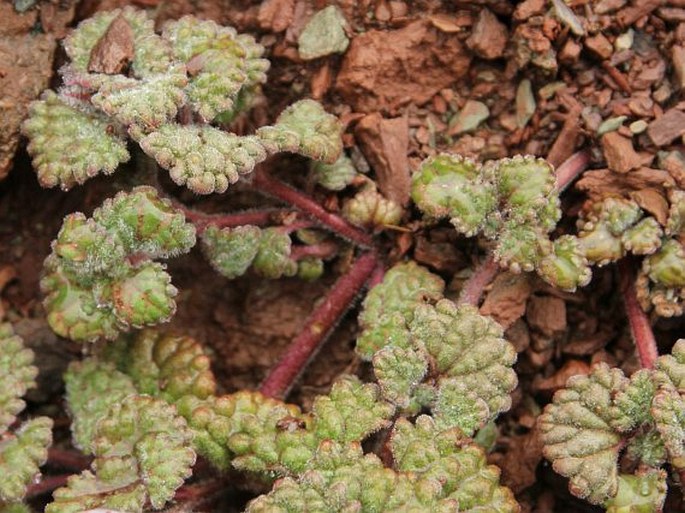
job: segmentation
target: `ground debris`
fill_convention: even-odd
[[[654,144],[658,146],[664,146],[668,144],[678,137],[682,136],[685,132],[685,113],[675,108],[671,108],[660,117],[650,123],[647,129],[647,133]]]
[[[422,105],[439,91],[466,75],[470,60],[468,52],[458,39],[435,28],[428,20],[422,19],[413,22],[401,29],[387,31],[371,30],[354,38],[345,56],[335,87],[341,95],[356,111],[365,112],[385,111],[391,114],[398,112],[401,107],[411,102]]]
[[[506,26],[500,22],[492,12],[486,8],[482,8],[479,12],[477,19],[470,36],[466,41],[467,46],[475,53],[479,56],[485,59],[496,59],[503,55],[508,39],[508,32]]]

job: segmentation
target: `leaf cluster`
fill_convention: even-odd
[[[128,7],[98,14],[80,23],[63,44],[70,62],[61,69],[63,85],[57,92],[47,91],[42,99],[32,104],[22,132],[29,138],[28,149],[42,185],[48,187],[59,185],[66,190],[101,172],[109,174],[130,158],[125,139],[129,136],[162,167],[168,170],[172,179],[199,194],[222,192],[274,152],[294,152],[330,163],[337,159],[342,149],[340,123],[313,100],[303,100],[288,107],[273,126],[261,127],[255,135],[239,135],[221,130],[217,125],[226,124],[251,105],[266,77],[270,62],[261,57],[265,49],[250,36],[237,33],[233,28],[188,16],[167,23],[159,35],[145,12]]]
[[[572,493],[595,504],[603,504],[611,510],[631,497],[642,496],[642,502],[649,497],[648,508],[639,511],[659,511],[666,494],[666,474],[659,469],[667,462],[677,471],[685,470],[685,340],[680,340],[674,346],[672,355],[660,356],[654,370],[642,369],[628,378],[618,369],[602,364],[596,365],[588,376],[574,376],[568,382],[566,388],[556,393],[552,403],[548,405],[539,420],[539,427],[544,447],[543,452],[559,473],[570,478],[569,487]],[[633,475],[621,473],[618,462],[621,452],[640,471]]]

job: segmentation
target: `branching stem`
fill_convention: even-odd
[[[486,259],[481,263],[464,285],[458,299],[458,304],[462,305],[469,304],[477,307],[479,303],[484,290],[494,279],[500,270],[498,265],[491,252]]]
[[[590,161],[590,154],[584,151],[580,151],[573,154],[560,165],[556,170],[556,187],[560,192],[566,189],[587,167]]]
[[[324,299],[308,317],[300,334],[296,337],[277,363],[271,370],[259,389],[266,396],[278,398],[284,398],[290,390],[294,383],[343,314],[350,306],[376,267],[377,259],[375,252],[367,252],[359,257],[345,274],[339,277]]]
[[[187,220],[194,224],[200,235],[208,226],[212,225],[221,228],[231,228],[246,225],[254,225],[261,226],[269,224],[274,217],[284,212],[290,212],[280,209],[258,210],[253,210],[234,213],[220,214],[207,214],[187,207],[178,202],[174,202],[174,207],[183,212]]]
[[[62,475],[48,476],[44,477],[39,481],[29,486],[26,492],[25,498],[29,499],[49,493],[56,489],[66,485],[67,481],[71,474],[64,474]]]
[[[469,304],[478,306],[484,290],[494,279],[499,271],[499,267],[495,261],[491,253],[481,264],[467,281],[464,285],[458,300],[458,304]],[[581,151],[573,154],[556,169],[556,186],[559,191],[563,191],[567,187],[586,169],[590,161],[590,157],[587,152]]]
[[[295,207],[326,226],[338,235],[364,247],[369,247],[373,244],[371,235],[355,227],[341,217],[326,210],[317,202],[308,196],[284,183],[272,177],[262,168],[258,167],[252,175],[252,186],[255,191],[277,198]]]
[[[636,346],[640,363],[643,368],[649,369],[653,368],[658,357],[658,351],[656,341],[648,318],[646,314],[642,309],[637,299],[635,287],[635,275],[632,263],[625,258],[619,262],[619,267],[620,287],[626,313],[628,319],[632,337]]]
[[[306,257],[312,257],[316,258],[327,259],[335,255],[339,249],[338,244],[332,241],[309,245],[301,245],[293,246],[291,252],[290,257],[294,260],[300,260]]]

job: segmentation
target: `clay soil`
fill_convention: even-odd
[[[682,158],[685,110],[685,3],[681,0],[571,0],[569,13],[547,0],[456,0],[452,1],[322,0],[177,0],[100,1],[39,0],[20,15],[9,1],[0,4],[0,177],[7,175],[0,185],[0,316],[14,323],[37,353],[41,374],[40,387],[29,396],[31,412],[47,412],[57,420],[56,446],[70,455],[68,419],[63,409],[61,374],[70,360],[81,355],[81,346],[57,338],[46,325],[38,285],[43,261],[65,215],[78,210],[88,214],[108,196],[144,181],[133,169],[123,168],[111,177],[99,177],[65,193],[39,187],[18,130],[28,103],[56,81],[54,72],[65,60],[59,42],[74,24],[95,12],[128,4],[150,9],[158,23],[190,13],[257,35],[273,65],[259,105],[233,129],[247,132],[272,120],[287,104],[304,97],[315,97],[346,123],[345,146],[359,169],[368,172],[385,195],[408,206],[410,174],[424,158],[446,150],[483,160],[523,153],[546,157],[557,166],[578,150],[590,154],[590,170],[563,195],[564,222],[559,231],[571,230],[586,200],[614,193],[633,198],[658,219],[666,185],[685,188],[685,162]],[[568,495],[567,482],[544,461],[534,427],[536,416],[571,374],[587,373],[593,363],[605,361],[630,373],[639,368],[618,290],[615,267],[598,269],[590,286],[574,294],[558,292],[531,276],[500,273],[488,291],[481,310],[501,321],[520,355],[516,368],[519,379],[512,410],[500,418],[498,439],[489,458],[502,469],[502,481],[515,492],[524,512],[602,511]],[[224,392],[255,388],[301,328],[307,315],[352,260],[347,251],[328,264],[324,278],[308,283],[293,279],[271,281],[252,276],[230,281],[213,272],[196,247],[189,255],[168,262],[180,304],[170,328],[193,336],[211,348],[214,369]],[[387,230],[378,236],[386,264],[411,257],[445,278],[455,298],[465,276],[483,254],[483,246],[458,236],[448,225],[425,225],[410,207],[406,209],[401,230]],[[350,309],[287,398],[305,408],[343,372],[369,373],[354,353],[357,309]],[[302,61],[296,40],[314,12],[334,2],[347,18],[350,44],[345,53]],[[189,205],[210,213],[277,203],[242,189],[202,199],[176,187],[159,174],[163,190]],[[316,196],[329,210],[339,209],[342,196],[312,188],[304,159],[289,157],[270,163],[273,173]],[[239,511],[261,486],[244,478],[230,477],[200,511]],[[660,351],[665,353],[685,331],[682,317],[653,322]],[[677,486],[672,486],[665,511],[683,511],[685,507]],[[49,461],[45,476],[65,474],[68,470]],[[50,498],[37,489],[32,499],[37,509]],[[608,131],[602,124],[624,115],[620,128]],[[212,474],[199,467],[193,487]]]

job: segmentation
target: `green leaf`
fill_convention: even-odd
[[[547,232],[554,227],[561,216],[559,205],[558,194],[555,189],[555,175],[553,167],[543,159],[527,156],[518,155],[512,158],[498,160],[484,173],[493,175],[500,197],[507,209],[509,218],[518,222],[526,222],[534,219],[539,226]]]
[[[97,423],[107,413],[111,406],[121,403],[123,399],[136,393],[136,389],[130,377],[116,370],[113,364],[101,361],[95,358],[89,358],[82,361],[71,362],[64,376],[67,404],[72,420],[71,428],[74,444],[86,454],[92,454]]]
[[[146,396],[129,396],[115,406],[98,422],[94,447],[95,460],[90,471],[84,471],[81,475],[70,478],[66,486],[53,492],[54,502],[47,506],[46,513],[70,513],[100,507],[123,510],[133,513],[142,512],[145,502],[149,500],[153,508],[160,509],[172,498],[175,492],[191,474],[196,455],[190,447],[191,434],[183,418],[177,415],[175,408],[162,401]]]
[[[654,253],[660,247],[662,243],[663,230],[657,221],[652,217],[645,217],[636,224],[624,232],[621,239],[625,249],[636,255],[646,255]]]
[[[184,214],[174,208],[170,201],[159,197],[158,192],[153,187],[139,186],[128,192],[120,192],[112,198],[106,199],[101,206],[94,211],[93,220],[120,239],[129,254],[141,253],[152,259],[173,257],[188,252],[196,243],[194,226],[186,221]]]
[[[0,473],[3,477],[0,481],[0,501],[17,501],[22,499],[26,491],[27,486],[31,484],[39,473],[39,467],[44,464],[47,459],[48,449],[52,442],[52,420],[46,417],[38,417],[25,422],[13,435],[0,437]]]
[[[313,424],[313,431],[320,440],[332,440],[343,443],[360,441],[389,424],[389,420],[395,411],[395,407],[389,403],[382,400],[379,387],[374,384],[363,384],[356,377],[348,376],[337,381],[333,386],[328,396],[319,396],[315,399],[312,411],[314,419]]]
[[[311,168],[314,179],[319,185],[329,190],[335,191],[339,191],[351,184],[358,174],[351,159],[342,153],[338,159],[330,165],[320,161],[312,161]]]
[[[216,394],[216,381],[210,369],[210,359],[200,344],[191,337],[162,333],[151,329],[146,329],[131,335],[124,335],[115,343],[112,352],[121,354],[118,364],[120,369],[130,377],[139,392],[161,398],[170,403],[174,403],[189,394],[202,400]]]
[[[522,271],[531,272],[538,266],[544,256],[553,252],[553,245],[542,228],[533,223],[521,223],[514,221],[507,221],[501,228],[494,252],[495,257],[499,265],[518,273]]]
[[[198,452],[221,470],[231,465],[239,469],[272,475],[285,475],[292,471],[301,471],[312,457],[316,444],[314,436],[306,429],[310,421],[308,416],[302,414],[299,408],[264,396],[257,392],[242,391],[234,394],[209,398],[203,401],[189,395],[182,398],[177,404],[180,413],[187,419],[193,434],[193,444]]]
[[[125,255],[125,249],[117,234],[109,234],[107,230],[92,219],[87,219],[82,213],[75,213],[66,216],[57,237],[52,246],[53,252],[60,260],[62,266],[85,283],[90,283],[92,277],[105,275],[118,272],[116,268]]]
[[[517,385],[517,379],[512,367],[516,360],[516,352],[513,346],[503,338],[503,328],[490,318],[480,315],[475,307],[467,305],[458,306],[448,300],[441,300],[434,306],[424,304],[417,307],[410,326],[413,343],[416,347],[422,348],[431,356],[436,372],[461,384],[468,390],[472,391],[488,405],[489,413],[483,424],[492,419],[498,414],[509,409],[511,405],[510,394]]]
[[[338,159],[342,151],[342,126],[336,117],[327,113],[319,103],[313,100],[300,100],[285,109],[277,119],[275,125],[262,127],[257,130],[257,134],[270,154],[282,151],[298,153],[310,158],[332,164]]]
[[[177,66],[166,69],[165,73],[148,77],[142,80],[131,79],[114,81],[103,85],[91,99],[92,104],[104,112],[122,125],[128,128],[130,134],[137,139],[174,119],[178,110],[185,100],[183,89],[187,82],[184,68]]]
[[[553,251],[540,259],[537,265],[537,272],[545,281],[558,288],[569,291],[575,291],[577,287],[582,287],[588,284],[593,276],[579,241],[576,237],[565,235],[560,237],[553,242]]]
[[[655,424],[657,430],[661,436],[669,457],[669,461],[677,470],[685,470],[685,398],[674,389],[668,388],[663,388],[659,390],[654,398],[651,411]]]
[[[278,227],[269,227],[261,231],[257,252],[252,264],[254,269],[259,275],[272,279],[276,279],[285,276],[292,276],[296,274],[298,269],[296,261],[290,258],[292,242],[289,234]]]
[[[248,225],[221,229],[210,225],[201,235],[202,248],[205,255],[214,269],[227,278],[233,279],[246,273],[259,251],[259,242],[263,231],[257,226]]]
[[[628,381],[619,369],[612,369],[603,363],[594,367],[588,376],[575,376],[569,379],[566,389],[562,389],[554,395],[553,402],[546,407],[538,422],[542,440],[544,445],[543,452],[546,458],[552,461],[553,467],[558,473],[570,478],[569,488],[573,494],[597,505],[616,495],[618,488],[618,476],[617,461],[621,443],[621,436],[612,429],[615,411],[611,408],[614,396],[626,388]]]
[[[131,27],[134,37],[134,55],[132,66],[135,76],[141,78],[158,73],[165,73],[171,64],[171,50],[168,44],[154,32],[154,22],[144,11],[129,7],[98,13],[92,17],[80,23],[76,29],[71,32],[64,42],[65,49],[72,62],[74,69],[83,73],[87,73],[92,50],[107,30],[114,19],[121,14]]]
[[[443,280],[412,261],[396,265],[386,273],[381,283],[370,290],[364,301],[362,311],[359,316],[359,322],[363,330],[357,341],[357,353],[366,360],[370,360],[374,353],[393,340],[408,338],[408,323],[413,319],[414,311],[417,306],[428,300],[435,300],[442,297],[444,286]]]
[[[139,140],[141,148],[164,168],[169,170],[172,180],[179,185],[185,185],[197,194],[223,193],[243,175],[251,173],[256,164],[266,159],[266,151],[259,139],[253,136],[238,136],[210,126],[184,126],[170,123],[160,127],[160,129]]]
[[[407,408],[410,404],[413,391],[422,381],[428,370],[428,362],[425,355],[410,348],[407,349],[395,346],[387,346],[374,354],[373,363],[374,372],[384,398],[401,408]]]
[[[458,231],[468,236],[473,236],[481,229],[488,215],[496,208],[497,200],[493,185],[484,179],[479,166],[472,161],[459,156],[443,154],[434,157],[430,157],[422,163],[418,172],[413,175],[412,188],[412,199],[423,213],[433,218],[449,218]]]
[[[36,386],[35,378],[38,372],[37,366],[33,365],[34,357],[33,351],[25,347],[22,338],[14,334],[11,324],[7,323],[0,323],[0,437],[15,421],[17,416],[25,407],[25,403],[22,399],[27,390]]]
[[[60,336],[74,340],[92,342],[101,337],[112,339],[116,337],[119,327],[111,305],[111,297],[104,292],[101,285],[95,288],[77,283],[76,279],[70,276],[55,254],[50,254],[44,264],[44,275],[40,282],[41,290],[45,296],[43,304],[47,312],[47,320],[52,330]]]
[[[660,470],[647,470],[637,475],[620,474],[619,478],[618,493],[604,504],[607,513],[660,513],[666,497],[667,488],[665,471]]]
[[[53,91],[46,91],[42,99],[32,103],[29,109],[29,116],[22,126],[22,130],[29,140],[27,148],[40,183],[44,187],[52,187],[59,185],[63,190],[67,190],[77,184],[81,184],[99,173],[110,174],[114,172],[120,163],[128,161],[130,157],[124,139],[117,135],[117,127],[101,116],[93,113],[84,113],[65,103]]]
[[[165,265],[148,261],[130,269],[128,275],[114,282],[111,286],[111,293],[114,315],[124,326],[141,327],[168,321],[176,311],[176,306],[174,298],[177,294],[177,290],[171,283],[171,278],[165,271]]]
[[[474,391],[469,389],[463,381],[453,379],[444,379],[440,381],[438,393],[432,408],[436,425],[442,429],[458,428],[467,436],[473,436],[475,432],[487,424],[492,418],[487,402]]]
[[[656,386],[653,379],[652,371],[648,370],[640,370],[631,376],[630,381],[621,391],[617,393],[614,401],[611,424],[613,428],[620,432],[629,432],[640,426],[651,422],[650,407],[656,391]]]
[[[401,206],[395,202],[386,198],[376,190],[375,186],[365,188],[359,192],[353,197],[344,203],[342,210],[343,216],[354,225],[365,227],[383,227],[387,225],[396,225],[400,222],[403,211]]]
[[[201,115],[206,121],[210,121],[221,113],[230,112],[234,115],[240,106],[239,97],[266,81],[266,72],[269,67],[269,61],[261,58],[264,50],[251,36],[237,34],[233,28],[221,26],[209,20],[200,20],[191,16],[186,16],[178,20],[165,24],[163,37],[171,43],[175,54],[188,68],[191,78],[186,91],[193,109]]]

